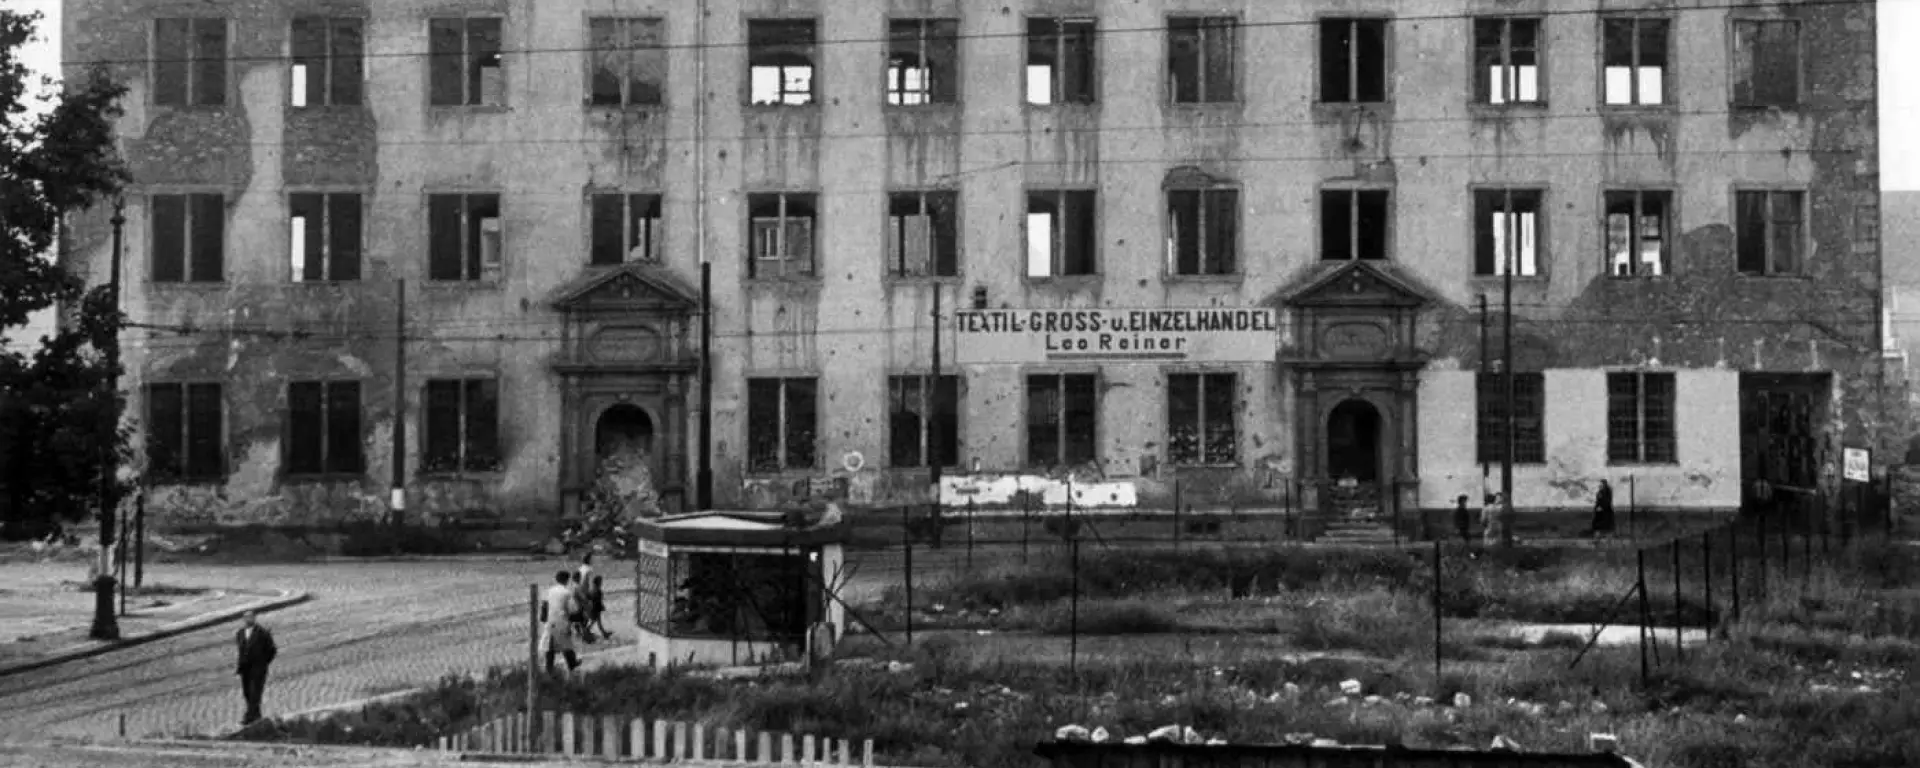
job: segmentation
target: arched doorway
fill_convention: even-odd
[[[623,403],[611,407],[604,411],[597,421],[595,432],[596,456],[603,465],[609,458],[616,456],[651,457],[653,450],[652,443],[655,431],[652,419],[645,410],[635,405]]]
[[[1371,403],[1357,399],[1349,399],[1336,406],[1329,415],[1327,425],[1327,477],[1336,481],[1351,478],[1362,484],[1378,482],[1381,462],[1381,415]]]

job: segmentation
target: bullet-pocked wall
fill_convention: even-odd
[[[177,384],[181,402],[219,383],[217,419],[185,404],[151,425],[149,396],[132,398],[141,434],[179,441],[184,480],[159,488],[149,511],[173,522],[317,522],[384,514],[392,460],[398,338],[404,337],[410,512],[550,517],[595,447],[593,414],[566,413],[594,397],[562,375],[568,322],[553,300],[615,267],[594,265],[594,194],[658,195],[658,215],[623,208],[619,248],[657,253],[656,276],[689,289],[708,259],[714,288],[713,453],[718,505],[767,506],[790,500],[798,480],[848,474],[859,502],[924,499],[926,470],[891,468],[893,376],[930,372],[935,290],[946,316],[961,310],[1273,308],[1281,318],[1272,358],[975,362],[946,334],[944,373],[960,375],[958,465],[998,475],[1039,474],[1029,443],[1030,374],[1097,373],[1093,459],[1080,470],[1133,484],[1138,504],[1163,504],[1176,477],[1219,492],[1194,503],[1270,504],[1310,468],[1296,455],[1298,378],[1279,355],[1298,340],[1281,300],[1328,252],[1324,190],[1389,190],[1384,216],[1348,233],[1385,242],[1386,263],[1432,292],[1418,319],[1417,451],[1408,463],[1420,506],[1439,507],[1475,475],[1473,370],[1482,363],[1476,296],[1500,297],[1500,280],[1476,273],[1476,190],[1540,189],[1534,273],[1515,280],[1517,367],[1546,373],[1549,462],[1519,470],[1522,506],[1587,504],[1575,484],[1614,471],[1605,458],[1607,370],[1678,370],[1683,439],[1674,465],[1653,470],[1678,505],[1726,504],[1741,471],[1737,432],[1692,433],[1732,418],[1723,398],[1740,371],[1832,371],[1833,440],[1859,434],[1878,280],[1872,5],[1779,3],[1724,7],[1488,0],[1270,3],[894,0],[533,3],[529,0],[217,2],[69,0],[63,23],[66,60],[102,63],[131,88],[119,132],[135,178],[128,196],[126,305],[132,318],[161,328],[128,335],[129,384]],[[1735,190],[1804,192],[1805,254],[1797,277],[1746,277],[1737,264]],[[1783,108],[1736,109],[1735,18],[1797,21],[1797,100]],[[1602,12],[1670,20],[1658,103],[1607,107]],[[292,262],[295,194],[359,194],[359,272],[313,280]],[[1230,456],[1173,454],[1169,426],[1171,376],[1233,372]],[[1658,275],[1610,276],[1607,192],[1669,192],[1666,268]],[[1537,43],[1501,55],[1538,55],[1525,103],[1489,105],[1477,73],[1474,16],[1539,19]],[[333,81],[296,75],[296,16],[360,18],[361,67],[327,72],[362,84],[359,103],[331,104]],[[1331,18],[1383,19],[1381,98],[1329,75],[1339,57],[1321,51]],[[952,267],[901,267],[902,221],[895,213],[921,192],[932,208],[952,203],[951,230]],[[1189,265],[1172,193],[1225,191],[1231,220],[1206,236],[1231,245]],[[683,370],[662,390],[688,423],[653,427],[692,473],[698,390]],[[107,212],[75,217],[67,256],[99,281],[109,258]],[[469,395],[428,394],[428,381],[491,381],[498,399],[490,449]],[[1044,266],[1029,265],[1038,212],[1078,226]],[[456,424],[452,470],[423,474],[424,432]],[[812,380],[813,429],[792,429],[786,385],[748,382]],[[1194,70],[1169,76],[1171,27],[1198,53]],[[1051,55],[1030,52],[1031,19],[1057,19]],[[311,381],[358,381],[357,408],[333,387],[290,389]],[[929,71],[894,66],[904,34]],[[609,84],[594,48],[626,49]],[[442,202],[452,247],[432,238],[434,199]],[[951,20],[956,43],[944,54],[945,26],[896,26],[905,19]],[[696,345],[698,323],[684,323],[666,344]],[[314,396],[359,422],[315,416]],[[156,281],[156,256],[185,265]],[[185,244],[156,255],[154,232]],[[290,452],[319,470],[289,473]]]

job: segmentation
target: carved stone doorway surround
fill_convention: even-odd
[[[1313,529],[1325,527],[1331,493],[1342,479],[1333,475],[1330,425],[1338,411],[1343,417],[1359,411],[1362,402],[1376,414],[1378,471],[1370,487],[1378,493],[1382,521],[1411,526],[1418,518],[1417,417],[1419,374],[1428,356],[1416,347],[1416,323],[1420,310],[1433,301],[1433,293],[1388,263],[1356,260],[1320,263],[1279,293],[1277,302],[1290,313],[1292,337],[1278,358],[1293,388],[1296,471],[1303,493],[1302,508],[1321,518]]]
[[[562,383],[558,491],[563,519],[578,516],[594,484],[607,441],[644,443],[647,466],[664,512],[671,514],[688,509],[688,394],[698,370],[697,354],[688,342],[689,329],[698,305],[697,293],[660,264],[639,262],[609,267],[594,267],[561,291],[553,306],[564,315],[562,345],[552,364]]]

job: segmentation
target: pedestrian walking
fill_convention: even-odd
[[[242,720],[243,728],[261,719],[262,698],[270,664],[277,655],[277,646],[270,631],[257,624],[255,612],[249,611],[243,615],[242,626],[236,634],[237,656],[237,672],[241,679],[242,690],[246,708]]]
[[[574,634],[588,644],[597,640],[589,629],[591,600],[588,589],[588,580],[592,572],[589,554],[588,561],[583,563],[575,572],[570,573],[568,585],[573,597],[573,612],[569,620],[573,624]]]
[[[556,573],[554,586],[550,587],[544,595],[540,616],[544,629],[543,644],[546,670],[550,673],[555,671],[557,657],[564,658],[570,671],[579,668],[579,660],[573,644],[575,622],[573,617],[578,611],[578,605],[570,584],[574,573],[563,570]]]
[[[1461,493],[1456,500],[1456,507],[1454,511],[1454,523],[1457,533],[1464,543],[1471,543],[1471,517],[1468,507],[1469,496]]]
[[[1482,509],[1481,522],[1484,543],[1490,545],[1497,543],[1500,535],[1500,513],[1504,508],[1506,501],[1504,494],[1496,493],[1488,494],[1488,501]]]
[[[1595,537],[1612,534],[1615,528],[1612,488],[1607,480],[1602,479],[1599,483],[1593,512],[1592,527],[1590,534]]]
[[[606,608],[603,577],[599,575],[594,575],[590,586],[587,591],[588,634],[590,638],[596,627],[602,639],[611,639],[612,633],[606,629],[603,621]]]

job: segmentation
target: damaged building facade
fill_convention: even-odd
[[[1733,509],[1759,478],[1794,493],[1830,486],[1841,446],[1872,439],[1880,308],[1873,4],[1501,0],[1097,3],[1090,0],[595,0],[575,5],[512,0],[68,0],[62,26],[70,77],[96,61],[130,87],[118,135],[132,171],[124,227],[129,402],[158,523],[320,524],[385,514],[399,460],[409,515],[547,519],[577,513],[602,467],[623,456],[648,469],[667,509],[690,509],[699,461],[701,264],[710,266],[712,462],[716,507],[765,509],[832,492],[860,507],[925,501],[930,460],[947,466],[944,498],[992,504],[1071,476],[1102,505],[1168,506],[1178,481],[1192,506],[1417,514],[1496,487],[1503,447],[1502,308],[1512,272],[1516,506],[1528,510],[1586,510],[1599,479],[1632,484],[1641,507]],[[74,217],[64,257],[102,282],[113,243],[109,209]]]

